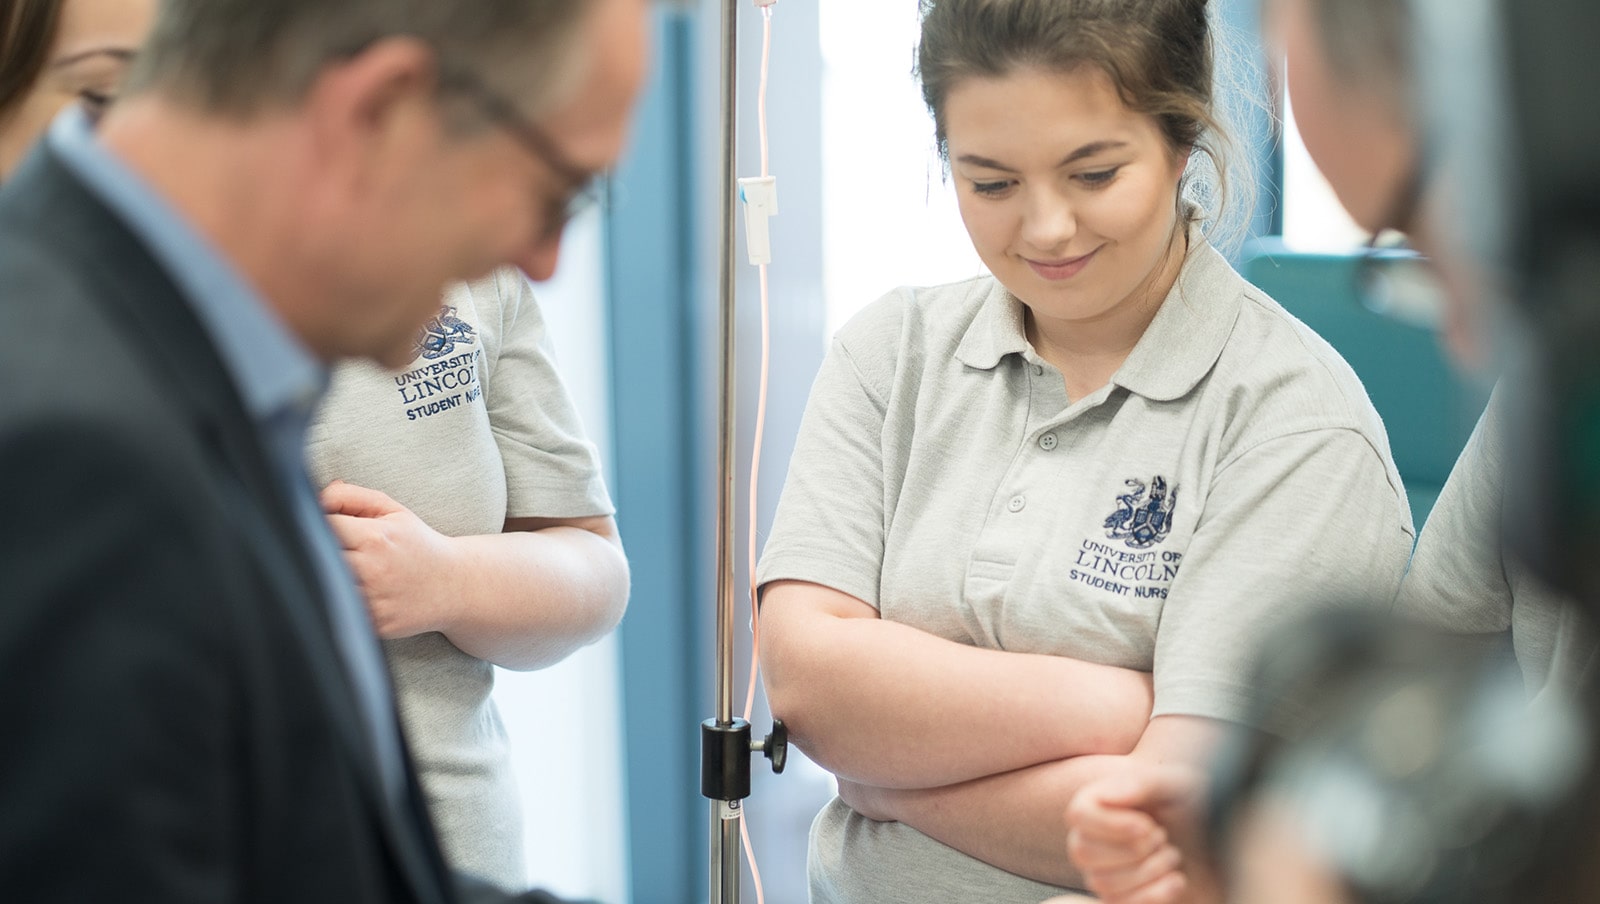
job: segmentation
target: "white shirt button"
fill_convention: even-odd
[[[1047,433],[1039,438],[1038,443],[1040,448],[1046,452],[1054,450],[1058,444],[1058,439],[1054,433]]]
[[[1025,497],[1019,494],[1010,499],[1007,506],[1009,511],[1013,513],[1019,512],[1026,506]]]
[[[1037,364],[1033,366],[1033,371],[1036,376],[1042,376],[1044,372],[1044,369],[1042,365],[1037,365]]]

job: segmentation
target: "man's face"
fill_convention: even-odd
[[[1276,0],[1268,4],[1267,34],[1277,56],[1285,61],[1286,86],[1306,149],[1351,217],[1365,230],[1399,229],[1407,233],[1411,245],[1429,257],[1444,289],[1443,340],[1458,362],[1472,368],[1485,361],[1483,328],[1485,279],[1475,266],[1441,240],[1429,219],[1448,213],[1430,209],[1425,217],[1414,194],[1418,163],[1414,126],[1395,111],[1392,98],[1378,97],[1372,87],[1341,78],[1329,59],[1309,0]],[[1406,86],[1388,86],[1392,91],[1403,92]]]
[[[1279,58],[1284,60],[1287,91],[1305,147],[1352,218],[1368,232],[1401,225],[1390,222],[1395,200],[1406,190],[1405,185],[1414,165],[1414,149],[1410,131],[1387,98],[1374,96],[1372,90],[1341,81],[1326,53],[1317,30],[1316,16],[1306,0],[1278,0],[1271,4],[1267,31]]]
[[[491,75],[475,73],[481,92],[455,99],[467,107],[504,105],[503,116],[489,116],[490,124],[461,136],[449,134],[440,120],[430,129],[414,129],[413,134],[427,134],[398,152],[378,180],[385,189],[371,193],[362,216],[373,232],[345,264],[378,290],[369,294],[370,321],[358,347],[342,353],[371,356],[393,367],[409,362],[415,329],[437,310],[443,289],[452,282],[480,277],[501,266],[516,266],[536,280],[548,279],[555,270],[561,242],[562,209],[584,178],[610,169],[624,149],[631,112],[645,78],[649,56],[649,3],[645,0],[598,0],[579,34],[583,45],[571,92],[535,123],[517,111],[516,87],[491,84]]]

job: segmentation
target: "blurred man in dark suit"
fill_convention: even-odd
[[[484,885],[446,875],[398,730],[389,680],[365,610],[303,471],[303,433],[333,360],[350,356],[403,364],[445,286],[511,263],[538,279],[551,275],[569,212],[623,149],[627,118],[644,76],[649,12],[647,0],[339,0],[167,0],[122,99],[95,129],[81,110],[68,111],[0,193],[0,320],[12,327],[0,351],[0,825],[0,899],[33,902],[455,902],[504,900]]]

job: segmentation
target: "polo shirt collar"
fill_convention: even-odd
[[[1110,382],[1154,401],[1171,401],[1185,396],[1210,372],[1231,334],[1243,301],[1238,277],[1223,257],[1207,242],[1198,225],[1190,225],[1188,254],[1177,280],[1153,320],[1120,368],[1113,375]],[[954,354],[967,367],[991,370],[1008,354],[1029,354],[1023,304],[996,280],[990,280],[989,296],[982,302]]]
[[[1242,306],[1240,279],[1223,257],[1205,239],[1197,226],[1191,226],[1189,237],[1190,248],[1179,277],[1147,329],[1120,368],[1111,376],[1112,383],[1154,401],[1173,401],[1186,395],[1209,373],[1223,351]]]
[[[1020,301],[996,279],[989,279],[989,295],[983,300],[955,352],[955,357],[965,365],[982,370],[992,370],[1008,354],[1026,354],[1029,349],[1025,325],[1025,309]]]

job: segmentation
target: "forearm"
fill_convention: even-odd
[[[612,630],[621,618],[630,588],[627,564],[617,540],[580,527],[555,526],[534,530],[510,530],[502,534],[452,538],[454,570],[462,579],[439,629],[462,651],[508,669],[534,669],[551,665]]]
[[[1047,763],[946,787],[905,791],[866,791],[880,796],[889,816],[958,851],[996,867],[1047,884],[1081,889],[1082,877],[1065,856],[1067,831],[1064,814],[1073,794],[1086,783],[1115,774],[1126,756],[1086,756]]]
[[[908,626],[878,619],[829,615],[772,592],[763,604],[764,669],[775,714],[784,718],[797,745],[820,764],[843,777],[890,789],[938,787],[1079,755],[1130,751],[1148,719],[1150,701],[1148,675],[1056,657],[982,649],[944,640]],[[853,607],[866,604],[826,590]]]
[[[945,844],[999,868],[1043,882],[1081,888],[1081,875],[1067,860],[1067,807],[1079,789],[1100,779],[1129,774],[1149,764],[1198,765],[1208,760],[1220,731],[1219,724],[1200,719],[1170,716],[1153,719],[1134,752],[1124,756],[1093,756],[1064,760],[944,788],[909,791],[860,790],[871,816],[900,821]]]

